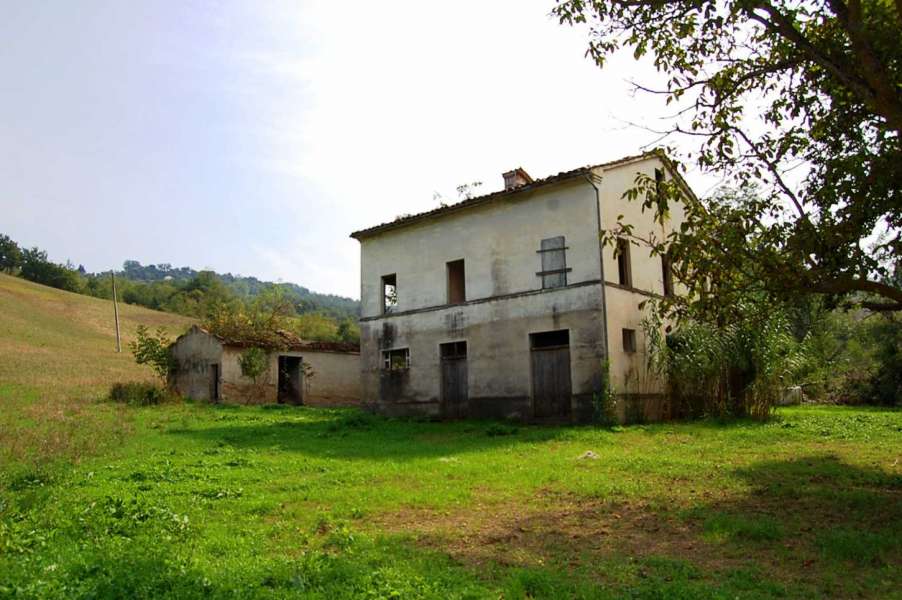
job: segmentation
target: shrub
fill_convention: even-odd
[[[242,352],[238,359],[241,370],[243,376],[250,378],[256,384],[259,377],[264,374],[269,370],[269,356],[267,352],[261,348],[257,347],[251,347]]]
[[[111,387],[109,395],[109,400],[113,402],[125,404],[133,406],[142,406],[157,405],[174,399],[175,395],[160,387],[150,383],[132,382],[126,383],[116,383]]]
[[[174,360],[170,351],[171,342],[164,328],[158,328],[154,334],[150,333],[145,325],[139,325],[136,332],[136,340],[130,343],[129,347],[135,359],[136,363],[149,365],[157,376],[165,382],[169,374],[174,368]]]
[[[601,390],[593,394],[593,422],[599,425],[606,426],[612,426],[618,424],[615,393],[611,383],[610,372],[610,363],[607,358],[602,362],[601,379],[599,387]]]
[[[671,333],[665,335],[661,316],[653,307],[644,324],[650,350],[648,367],[665,377],[675,416],[751,417],[768,419],[786,387],[794,383],[794,376],[804,364],[804,346],[793,337],[789,319],[780,308],[752,302],[736,308],[736,318],[721,324],[684,319]]]

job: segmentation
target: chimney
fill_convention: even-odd
[[[532,178],[526,171],[519,167],[511,171],[503,173],[504,185],[505,192],[528,184],[533,182]]]

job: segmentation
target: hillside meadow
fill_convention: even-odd
[[[110,303],[0,277],[0,597],[65,598],[235,598],[902,598],[902,411],[839,407],[786,407],[770,423],[698,421],[612,428],[524,426],[485,422],[440,423],[381,419],[353,409],[212,406],[184,401],[142,408],[114,405],[103,398],[111,382],[148,379],[150,374],[114,352]],[[121,313],[127,337],[140,322],[177,332],[191,323],[187,319],[126,306]]]

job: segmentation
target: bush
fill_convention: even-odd
[[[615,392],[611,382],[610,371],[610,361],[606,359],[602,362],[601,381],[599,386],[600,391],[593,394],[593,398],[592,402],[593,408],[593,422],[598,425],[609,427],[619,423],[617,414]]]
[[[170,372],[174,369],[174,361],[170,351],[171,342],[164,328],[158,328],[154,334],[150,333],[145,325],[139,325],[136,332],[136,340],[130,343],[129,347],[137,364],[148,364],[159,378],[165,382]]]
[[[764,420],[770,416],[785,388],[796,383],[796,376],[805,364],[805,346],[793,336],[790,320],[780,308],[749,301],[736,307],[736,317],[723,325],[684,319],[672,333],[665,335],[661,316],[654,309],[644,324],[650,349],[649,366],[665,377],[675,416],[752,417]]]
[[[238,359],[242,375],[251,379],[256,386],[258,378],[269,370],[269,356],[267,352],[261,348],[257,347],[251,347],[243,351],[240,355]]]
[[[148,383],[130,382],[128,383],[116,383],[111,387],[109,395],[109,400],[113,402],[135,406],[145,406],[156,405],[173,400],[177,397],[172,393],[158,386]]]

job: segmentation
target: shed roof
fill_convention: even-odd
[[[218,335],[198,325],[194,325],[184,334],[175,340],[175,344],[183,337],[191,333],[198,333],[205,334],[217,339],[225,346],[239,348],[259,347],[269,350],[306,351],[314,351],[348,353],[359,353],[359,344],[344,342],[336,342],[304,340],[292,332],[281,330],[274,333],[281,341],[254,339],[245,339],[229,338]]]
[[[404,216],[391,221],[351,233],[350,237],[360,240],[385,231],[406,226],[416,222],[490,202],[521,192],[531,191],[541,187],[574,179],[587,175],[595,169],[613,167],[644,159],[655,157],[661,158],[667,165],[671,164],[662,150],[655,149],[644,153],[625,157],[613,161],[585,166],[532,181],[527,184],[510,189],[501,190],[413,215]]]

